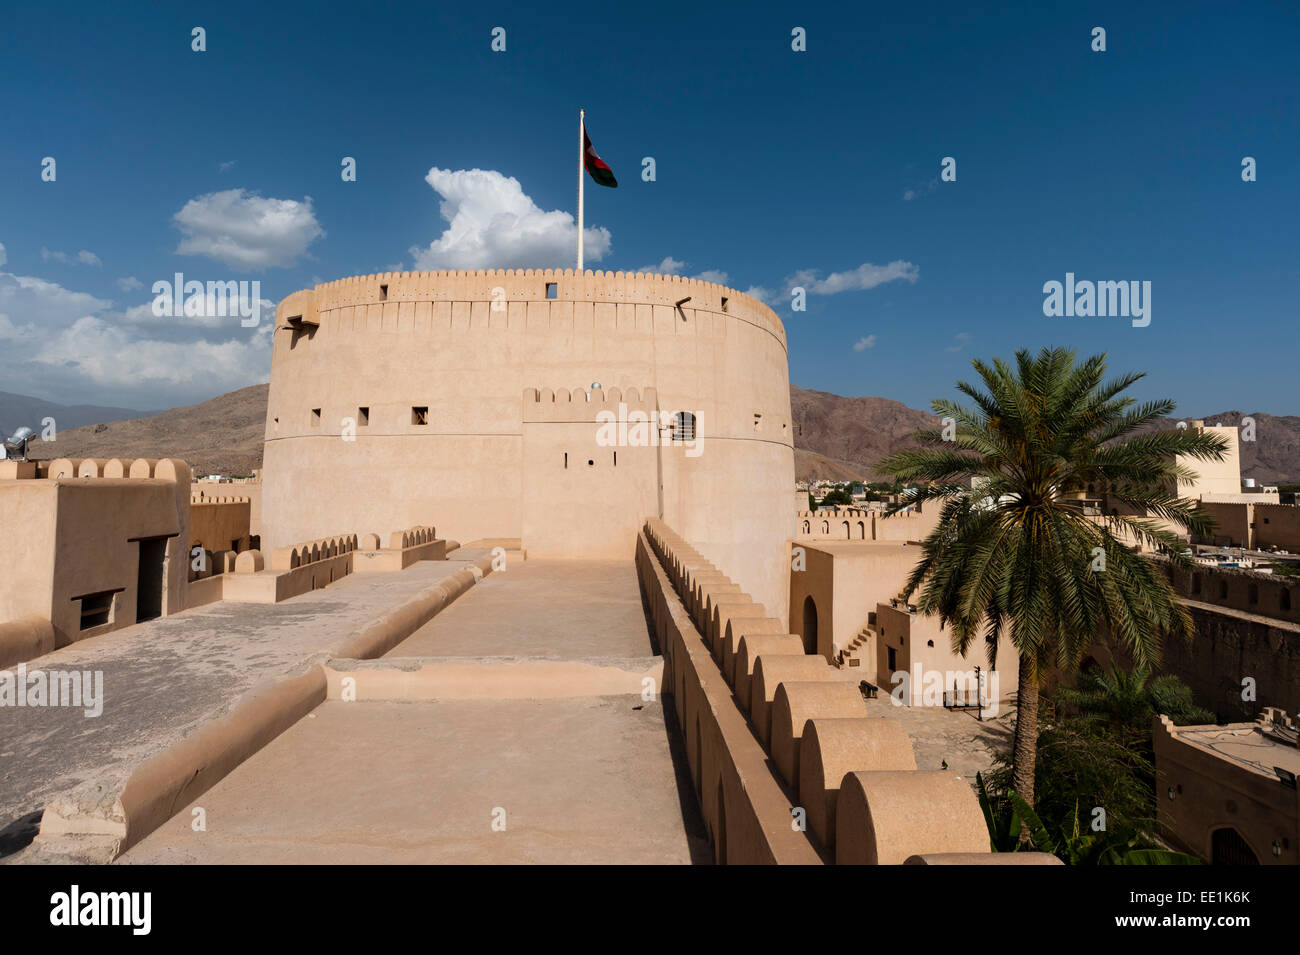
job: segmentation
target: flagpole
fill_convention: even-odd
[[[583,271],[584,259],[583,251],[584,209],[584,186],[585,122],[585,110],[580,108],[578,168],[578,201],[577,224],[577,269],[580,275]]]

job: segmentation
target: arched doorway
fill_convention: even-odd
[[[1249,845],[1234,827],[1216,829],[1212,835],[1212,864],[1236,866],[1245,865],[1260,865],[1259,860]]]
[[[818,612],[813,598],[810,594],[805,599],[803,606],[803,623],[802,634],[805,653],[814,654],[818,652]]]

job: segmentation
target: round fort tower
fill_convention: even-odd
[[[419,524],[435,525],[440,537],[466,542],[484,538],[519,538],[531,557],[632,559],[636,532],[647,516],[660,516],[780,620],[786,616],[794,470],[786,340],[782,323],[770,308],[746,295],[716,284],[673,276],[564,270],[387,273],[342,279],[288,295],[277,309],[265,437],[262,546],[269,549],[336,534],[388,533]]]

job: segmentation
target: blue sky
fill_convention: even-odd
[[[316,281],[396,267],[572,266],[577,107],[585,106],[593,143],[621,180],[618,191],[588,185],[587,221],[595,268],[633,270],[665,264],[688,275],[725,273],[727,285],[764,294],[787,325],[792,383],[848,395],[884,395],[920,408],[972,373],[968,361],[1054,343],[1110,353],[1112,370],[1147,370],[1139,397],[1172,396],[1185,416],[1230,410],[1300,415],[1295,378],[1300,195],[1300,9],[1293,4],[998,4],[992,11],[939,2],[910,9],[795,4],[475,5],[209,3],[11,5],[0,47],[5,136],[0,137],[0,389],[60,400],[163,409],[266,379],[270,324],[152,318],[152,283],[180,271],[198,280],[258,279],[269,303]],[[1136,329],[1127,318],[1044,317],[1043,284],[1078,279],[1151,282],[1151,325]],[[806,312],[791,312],[791,285],[809,288]],[[357,182],[341,181],[343,156],[357,159]],[[956,182],[939,181],[944,156],[956,159]],[[1257,159],[1257,182],[1241,181],[1244,156]],[[206,52],[191,51],[192,27],[206,28]],[[55,157],[57,181],[41,181],[41,160]],[[792,28],[806,29],[807,52],[791,50]],[[640,180],[644,156],[656,159],[656,182]],[[1106,52],[1091,50],[1093,27],[1106,28]],[[506,52],[490,50],[495,26],[506,28]]]

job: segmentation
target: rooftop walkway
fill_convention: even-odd
[[[633,562],[514,560],[488,577],[379,660],[335,667],[328,699],[123,856],[120,863],[535,863],[688,864],[712,859],[671,715],[661,705],[657,684],[648,700],[640,692],[647,674],[659,673]],[[356,702],[342,700],[338,680],[356,678]],[[207,829],[197,832],[191,823],[201,807]]]

